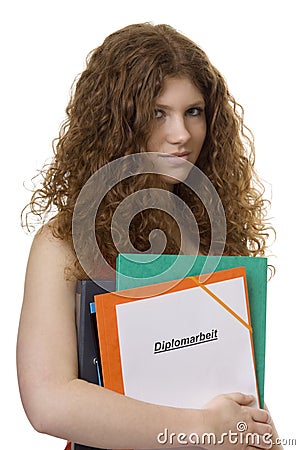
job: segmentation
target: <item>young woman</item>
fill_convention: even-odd
[[[67,110],[67,117],[56,144],[53,162],[43,169],[43,183],[33,194],[30,204],[30,212],[42,217],[51,213],[52,217],[35,236],[29,257],[17,346],[18,373],[21,396],[27,415],[35,430],[89,446],[104,448],[160,448],[157,437],[164,427],[175,433],[213,433],[217,436],[235,429],[239,421],[247,422],[248,432],[276,435],[268,411],[252,407],[253,398],[241,393],[222,395],[212,400],[201,410],[172,408],[140,402],[78,379],[77,370],[77,352],[74,305],[76,281],[87,276],[87,272],[76,252],[72,232],[76,202],[84,186],[97,171],[109,163],[125,156],[140,153],[157,155],[163,174],[145,172],[122,179],[105,193],[96,215],[94,234],[97,242],[96,255],[98,251],[113,269],[119,249],[112,237],[111,226],[114,212],[129,195],[146,189],[159,188],[172,200],[172,194],[178,197],[193,211],[200,240],[188,237],[190,248],[197,253],[206,254],[210,246],[211,226],[207,212],[201,200],[184,182],[187,175],[186,164],[197,166],[210,180],[222,202],[226,218],[226,239],[224,243],[224,255],[264,255],[268,234],[262,188],[254,170],[254,150],[250,132],[243,124],[243,111],[229,93],[224,79],[197,45],[167,25],[154,26],[148,23],[129,26],[110,35],[89,56],[86,68],[78,80]],[[180,253],[181,237],[175,220],[164,210],[146,204],[144,210],[131,217],[127,241],[122,241],[122,251],[130,244],[138,251],[149,251],[149,234],[156,229],[163,230],[166,238],[165,253]],[[228,440],[220,448],[252,448],[244,443],[234,444]],[[105,268],[95,262],[95,275],[103,277]],[[88,203],[77,220],[84,220],[91,207]],[[89,242],[91,230],[83,230],[82,243]],[[261,437],[258,448],[269,448]]]

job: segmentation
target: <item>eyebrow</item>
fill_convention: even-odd
[[[200,106],[204,108],[205,106],[205,101],[202,99],[198,99],[200,100],[197,100],[191,104],[186,106],[185,110],[186,109],[190,109],[194,107]],[[158,103],[157,102],[156,107],[157,107],[168,110],[172,109],[172,107]]]

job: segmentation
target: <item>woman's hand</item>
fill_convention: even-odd
[[[202,444],[204,448],[227,449],[265,449],[271,448],[271,438],[274,430],[270,424],[271,419],[269,414],[266,410],[250,407],[254,400],[253,396],[239,393],[233,393],[218,396],[213,399],[203,407],[206,411],[207,423],[207,428],[215,437],[215,443],[209,442]]]

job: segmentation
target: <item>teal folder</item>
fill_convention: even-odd
[[[179,279],[190,276],[195,276],[202,274],[243,266],[246,270],[251,320],[253,335],[254,349],[260,406],[263,407],[264,403],[265,354],[266,328],[267,269],[267,258],[258,257],[236,256],[202,256],[170,255],[164,254],[160,255],[146,254],[118,254],[117,261],[116,290],[122,290]]]

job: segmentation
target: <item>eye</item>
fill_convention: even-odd
[[[193,116],[191,117],[200,116],[204,111],[204,109],[200,107],[195,107],[191,108],[186,111],[186,115]]]
[[[164,111],[160,109],[156,109],[155,112],[155,118],[158,119],[162,118],[164,115]]]

